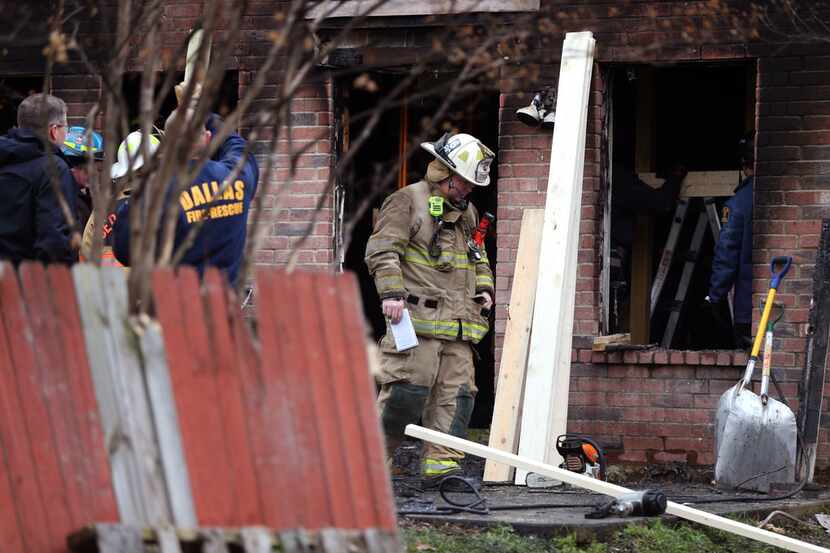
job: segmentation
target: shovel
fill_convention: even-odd
[[[768,493],[772,483],[793,483],[795,479],[797,433],[795,417],[791,410],[780,401],[768,397],[764,382],[768,386],[770,370],[769,363],[765,363],[762,385],[762,397],[748,389],[758,357],[777,289],[792,263],[792,257],[775,257],[770,265],[772,276],[766,302],[743,378],[720,397],[715,418],[715,480],[718,485],[727,488],[744,488]]]

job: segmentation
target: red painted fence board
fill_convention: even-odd
[[[19,278],[9,264],[0,263],[0,451],[0,500],[5,504],[0,510],[0,544],[4,552],[48,553],[65,551],[66,536],[80,526],[97,521],[114,522],[118,520],[108,465],[71,277],[65,267],[53,266],[46,269],[40,264],[22,264]]]
[[[200,288],[194,270],[183,268],[177,272],[158,271],[153,282],[158,316],[163,329],[198,520],[203,526],[261,522],[275,529],[369,528],[396,529],[391,491],[384,464],[383,448],[365,347],[366,334],[356,283],[352,276],[315,273],[288,273],[264,269],[257,272],[257,340],[251,338],[235,299],[218,273],[208,272]],[[191,324],[197,320],[209,321],[204,326]]]

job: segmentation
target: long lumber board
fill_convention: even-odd
[[[516,452],[518,445],[519,424],[522,395],[530,339],[530,335],[538,273],[539,255],[544,209],[526,209],[523,213],[507,321],[497,383],[494,410],[489,439],[489,446],[503,451]],[[485,464],[484,480],[490,482],[501,482],[511,480],[513,471],[512,467],[489,460]]]
[[[505,452],[453,436],[411,424],[406,426],[405,435],[448,447],[487,459],[510,465],[522,470],[535,473],[602,494],[617,497],[633,491],[627,488],[558,468],[554,466]],[[684,505],[669,501],[665,513],[798,553],[826,553],[828,549],[791,538]]]
[[[526,379],[519,450],[523,457],[559,464],[559,456],[554,449],[556,436],[566,431],[579,233],[588,103],[595,41],[591,32],[566,33],[562,53],[558,86],[557,119],[553,134],[540,257],[544,261],[540,264]],[[517,470],[515,482],[525,484],[526,470]]]

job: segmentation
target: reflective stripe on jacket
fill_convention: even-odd
[[[367,244],[365,261],[373,277],[381,299],[401,297],[405,299],[415,331],[419,335],[448,340],[459,339],[476,343],[484,337],[489,329],[489,317],[473,299],[476,294],[485,291],[493,295],[493,278],[486,252],[482,251],[481,260],[475,260],[468,251],[467,242],[478,221],[477,213],[471,203],[463,213],[445,201],[442,228],[438,234],[439,254],[435,257],[430,255],[430,245],[437,222],[428,213],[428,197],[440,194],[425,181],[420,181],[395,192],[388,197],[382,207],[374,231]]]

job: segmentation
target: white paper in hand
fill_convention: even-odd
[[[410,317],[408,309],[404,308],[400,321],[396,324],[390,324],[397,351],[404,351],[416,347],[418,342]]]

